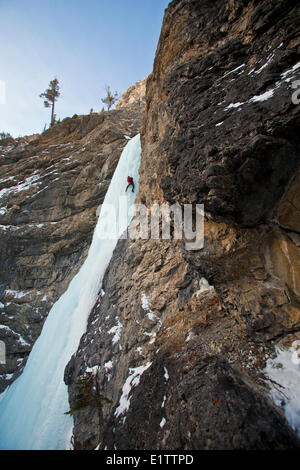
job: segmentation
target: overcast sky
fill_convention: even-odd
[[[105,84],[110,84],[112,91],[123,93],[127,88],[151,73],[164,12],[170,0],[0,0],[0,94],[5,82],[5,103],[1,104],[0,95],[0,131],[9,132],[15,137],[42,131],[45,124],[50,122],[50,109],[44,108],[43,101],[39,96],[48,86],[50,81],[57,76],[61,87],[61,96],[56,105],[56,114],[59,119],[76,114],[87,114],[90,110],[99,111],[103,105],[101,100],[105,95]]]

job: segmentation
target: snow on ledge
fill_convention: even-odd
[[[111,328],[108,332],[109,334],[113,334],[114,335],[112,339],[112,342],[114,346],[120,340],[122,327],[123,327],[121,323],[118,318],[118,322],[117,325]]]
[[[203,277],[199,280],[199,289],[196,293],[196,297],[197,297],[201,294],[208,291],[214,290],[214,286],[211,286],[207,280]]]
[[[256,95],[249,100],[249,103],[261,102],[265,101],[269,99],[273,96],[275,88],[274,88],[260,95]]]
[[[160,329],[162,321],[161,320],[151,309],[150,301],[148,296],[146,294],[142,293],[141,296],[141,301],[143,310],[147,312],[146,315],[151,321],[155,321],[158,322],[159,326]]]
[[[131,390],[139,385],[141,376],[152,364],[152,362],[148,362],[145,366],[141,366],[134,368],[129,368],[129,376],[126,380],[124,385],[122,389],[122,394],[120,399],[119,404],[114,414],[117,418],[118,417],[127,411],[128,411],[130,404],[131,397],[129,397]]]
[[[164,418],[163,417],[160,423],[161,430],[165,425],[166,423],[166,419]]]

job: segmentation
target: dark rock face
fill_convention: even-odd
[[[113,428],[118,429],[118,444],[120,449],[158,449],[171,448],[175,450],[221,449],[275,449],[300,448],[293,433],[287,431],[285,421],[253,388],[243,381],[227,363],[213,357],[207,357],[193,363],[192,370],[188,370],[185,363],[169,363],[160,356],[144,374],[131,402],[126,421],[120,430],[118,420],[112,417],[103,435],[103,442],[112,445],[115,439]],[[175,379],[174,383],[163,380],[165,367]],[[168,424],[169,432],[165,433],[163,429],[164,418]],[[184,370],[184,375],[177,375],[177,369]],[[134,436],[130,431],[135,428]]]
[[[300,145],[298,132],[300,107],[292,103],[292,83],[298,79],[300,38],[296,23],[300,10],[297,1],[217,0],[213,1],[173,0],[166,11],[152,74],[147,81],[146,110],[142,131],[142,155],[138,201],[150,206],[154,202],[205,203],[205,241],[203,250],[189,251],[177,240],[123,240],[119,242],[104,279],[103,291],[91,314],[87,331],[66,369],[65,380],[69,387],[70,404],[76,402],[76,379],[92,367],[99,390],[112,402],[103,406],[102,411],[89,408],[74,414],[74,441],[76,449],[128,449],[278,449],[299,448],[299,441],[283,417],[283,413],[268,397],[269,388],[262,373],[267,359],[273,356],[276,344],[290,346],[293,340],[299,339],[300,317],[299,165]]]
[[[139,131],[142,113],[142,105],[132,104],[114,111],[67,119],[42,134],[9,141],[0,147],[1,156],[0,163],[0,268],[0,340],[5,341],[7,356],[5,365],[0,365],[0,393],[20,374],[24,367],[32,346],[39,335],[46,317],[53,304],[66,289],[70,281],[80,268],[86,257],[97,218],[97,209],[103,200],[123,148],[128,141],[126,137],[136,135]]]
[[[187,17],[180,35],[191,33],[186,45],[191,52],[198,45],[199,54],[186,60],[180,57],[167,70],[162,88],[166,97],[165,106],[172,123],[161,145],[161,152],[167,153],[167,175],[163,176],[161,183],[165,199],[171,203],[175,200],[182,202],[204,202],[206,208],[213,216],[251,226],[270,220],[287,183],[299,165],[300,144],[298,132],[299,124],[299,107],[292,103],[291,82],[297,79],[297,73],[284,75],[300,58],[297,30],[290,27],[295,18],[300,18],[297,2],[226,2],[174,2],[178,23],[183,10]],[[274,23],[257,28],[257,17],[262,21],[265,13],[268,19],[271,10]],[[163,40],[169,33],[170,23],[166,23],[162,35]],[[242,30],[241,18],[246,18]],[[240,27],[238,36],[234,31]],[[268,93],[275,95],[268,99]],[[206,46],[206,54],[201,53]]]
[[[184,450],[207,449],[280,449],[299,448],[299,442],[281,414],[266,396],[263,381],[258,382],[246,370],[249,358],[245,357],[246,348],[251,349],[259,346],[249,342],[242,350],[241,330],[235,332],[234,323],[224,317],[224,312],[220,310],[219,299],[214,290],[200,294],[202,307],[191,313],[188,308],[189,295],[185,298],[182,324],[178,319],[179,311],[175,313],[154,301],[155,309],[151,310],[142,297],[147,285],[146,277],[151,269],[149,265],[151,251],[157,261],[151,273],[153,280],[151,297],[155,298],[158,283],[168,285],[170,291],[165,303],[170,306],[172,299],[183,294],[190,274],[177,275],[177,296],[174,284],[174,271],[178,271],[183,263],[178,251],[168,255],[162,268],[154,243],[148,252],[140,242],[135,242],[128,251],[128,240],[121,240],[117,246],[103,282],[103,291],[90,316],[86,334],[82,338],[77,352],[71,359],[65,371],[65,381],[69,386],[69,396],[71,407],[76,401],[76,379],[91,368],[97,371],[96,380],[102,395],[112,401],[100,411],[89,407],[74,414],[74,449],[94,449],[100,444],[100,449],[163,449]],[[139,297],[136,291],[129,293],[136,275]],[[210,341],[215,341],[215,350],[207,348]],[[245,370],[238,370],[238,364],[245,361]],[[223,347],[221,354],[214,355],[218,350],[221,343]],[[199,319],[204,310],[208,318]],[[233,346],[237,355],[234,360]],[[171,259],[174,264],[170,269]]]

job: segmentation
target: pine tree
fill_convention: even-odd
[[[59,89],[60,89],[58,80],[56,78],[49,82],[49,88],[45,90],[46,91],[39,95],[41,98],[45,98],[44,102],[44,106],[48,108],[52,106],[51,117],[51,126],[53,125],[55,121],[55,117],[54,112],[55,103],[60,95]]]
[[[88,407],[96,408],[100,411],[104,404],[111,403],[111,401],[102,395],[100,393],[97,377],[99,370],[98,368],[96,376],[90,372],[86,372],[85,375],[78,377],[75,383],[75,388],[77,392],[75,401],[68,412],[65,412],[66,415],[73,415],[77,411],[84,409]]]
[[[114,94],[110,91],[110,86],[108,85],[105,86],[106,93],[106,97],[100,100],[107,106],[107,107],[108,112],[114,104],[119,100],[118,92],[116,90]]]
[[[12,139],[12,136],[8,133],[4,132],[0,132],[0,140],[9,139],[9,138]]]

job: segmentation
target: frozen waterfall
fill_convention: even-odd
[[[85,331],[88,316],[96,300],[105,270],[110,260],[118,238],[129,224],[133,215],[132,211],[126,210],[124,215],[124,200],[126,195],[128,208],[134,204],[138,188],[138,175],[141,153],[140,135],[138,135],[129,141],[123,151],[104,200],[104,205],[113,209],[101,211],[87,258],[80,270],[70,283],[66,291],[53,306],[46,320],[40,336],[34,345],[23,373],[6,391],[0,404],[0,449],[65,449],[69,448],[73,424],[73,419],[64,413],[69,409],[67,388],[63,381],[64,369],[72,355],[76,351],[81,337]],[[116,224],[118,229],[114,236],[107,239],[99,238],[104,226],[108,228]],[[125,193],[127,175],[134,177],[135,193],[130,190]],[[117,224],[111,219],[117,214]]]

